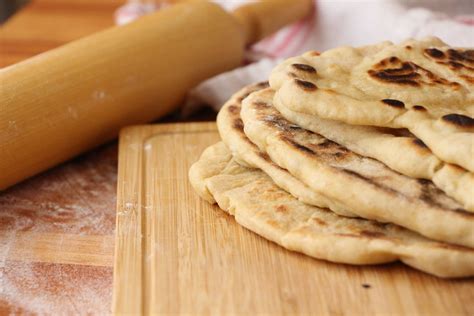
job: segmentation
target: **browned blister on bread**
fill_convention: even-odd
[[[240,116],[241,103],[250,93],[261,90],[268,87],[268,83],[261,83],[254,85],[248,86],[237,93],[224,105],[219,114],[217,120],[219,131],[223,140],[231,150],[237,160],[244,165],[260,169],[270,176],[279,186],[300,200],[308,204],[328,208],[339,214],[346,216],[355,216],[352,212],[347,211],[347,207],[343,206],[337,201],[328,198],[312,190],[300,181],[291,175],[288,171],[273,163],[267,154],[259,150],[257,146],[250,141],[244,133],[242,120]],[[255,106],[261,108],[272,107],[271,102],[255,102]],[[297,128],[295,125],[291,128]]]
[[[319,259],[348,264],[378,264],[399,260],[419,270],[442,277],[462,277],[474,275],[474,249],[433,241],[396,225],[355,218],[350,218],[339,216],[328,210],[305,204],[278,187],[265,173],[258,169],[244,167],[238,164],[224,144],[220,142],[206,149],[199,160],[190,169],[190,180],[199,195],[206,197],[209,192],[223,210],[234,216],[237,222],[248,229],[288,249],[300,252]]]
[[[406,128],[418,138],[422,140],[439,159],[445,162],[458,165],[469,171],[474,173],[474,130],[472,121],[474,117],[474,50],[463,48],[453,48],[434,37],[423,40],[410,40],[397,45],[388,42],[359,48],[341,47],[324,52],[316,56],[310,52],[287,60],[275,68],[270,78],[271,87],[277,91],[277,97],[282,105],[292,111],[353,125],[363,125],[396,128]],[[295,63],[301,69],[317,69],[317,72],[310,73],[294,68]],[[318,89],[309,89],[314,86]]]
[[[468,211],[459,203],[444,193],[429,180],[414,179],[395,172],[379,161],[357,154],[343,146],[316,133],[302,129],[297,125],[288,121],[272,106],[261,107],[260,103],[271,104],[275,93],[270,89],[264,89],[253,93],[244,100],[241,112],[245,133],[261,150],[266,152],[272,160],[315,191],[339,201],[347,206],[353,212],[361,217],[394,223],[412,230],[431,238],[466,246],[474,247],[474,213]]]

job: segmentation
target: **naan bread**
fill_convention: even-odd
[[[224,144],[220,142],[206,149],[199,160],[191,168],[189,172],[191,183],[199,195],[211,202],[216,201],[221,208],[233,216],[240,225],[288,249],[300,252],[319,259],[350,264],[377,264],[399,260],[419,270],[442,277],[462,277],[474,275],[474,250],[433,241],[407,230],[391,224],[382,224],[361,219],[342,217],[324,209],[304,204],[274,184],[266,174],[257,169],[249,169],[238,164]]]
[[[395,171],[413,178],[420,178],[432,180],[436,186],[461,203],[466,210],[474,212],[474,173],[452,164],[446,163],[434,155],[424,143],[406,130],[384,128],[372,126],[352,125],[337,121],[322,119],[315,115],[296,112],[286,107],[276,96],[272,103],[285,119],[303,128],[319,134],[339,144],[360,155],[373,158],[382,162]]]
[[[369,125],[394,128],[407,128],[430,148],[434,154],[444,161],[458,165],[474,173],[474,49],[454,49],[437,39],[431,38],[422,41],[410,40],[398,45],[386,42],[381,44],[361,48],[343,47],[327,51],[323,53],[310,52],[298,57],[287,60],[273,71],[270,80],[271,87],[276,91],[280,102],[293,111],[309,114],[354,125]]]
[[[251,141],[270,156],[271,160],[316,191],[328,197],[333,198],[348,206],[353,213],[365,218],[394,223],[412,230],[430,238],[474,248],[474,213],[467,212],[460,204],[435,187],[431,181],[414,179],[395,172],[379,161],[355,154],[346,148],[319,135],[303,129],[285,120],[271,104],[275,93],[270,88],[253,93],[243,100],[241,112],[245,133]]]
[[[281,188],[290,193],[295,197],[305,203],[321,207],[328,208],[341,215],[353,217],[356,216],[351,212],[347,211],[347,207],[316,192],[294,177],[287,171],[272,162],[268,156],[259,150],[257,146],[250,141],[244,133],[242,121],[240,117],[241,102],[251,93],[268,87],[268,83],[263,83],[244,88],[232,96],[219,112],[217,119],[217,125],[222,139],[234,156],[241,164],[254,168],[259,168],[269,176]]]

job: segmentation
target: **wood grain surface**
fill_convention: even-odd
[[[9,189],[0,194],[0,315],[24,313],[53,314],[105,314],[110,311],[114,241],[117,149],[115,145],[108,145],[86,155],[80,157]]]
[[[241,28],[234,18],[216,4],[205,1],[189,1],[143,17],[133,23],[94,34],[3,70],[0,75],[4,88],[0,96],[0,103],[5,105],[4,115],[0,115],[0,129],[7,132],[0,134],[0,149],[4,154],[0,162],[0,190],[117,137],[120,128],[130,125],[147,123],[178,109],[191,89],[206,79],[239,66],[243,57],[244,46]],[[49,147],[48,151],[43,150],[44,146]]]
[[[0,68],[7,66],[74,40],[114,25],[113,12],[126,0],[32,0],[29,4],[14,15],[4,24],[0,26]]]
[[[117,143],[112,142],[0,193],[0,315],[36,313],[40,314],[61,315],[81,314],[104,315],[110,312],[112,297],[112,272],[116,203]],[[33,1],[0,27],[0,68],[113,25],[113,12],[125,0],[31,0]],[[215,113],[208,109],[191,116],[190,120],[215,120]],[[166,121],[179,119],[179,115],[171,115]]]
[[[112,288],[113,236],[115,221],[117,146],[113,143],[102,147],[0,193],[0,315],[37,313],[55,315],[88,314],[106,314],[110,312]],[[113,25],[113,13],[125,0],[34,0],[0,26],[0,68],[14,63]]]
[[[154,256],[166,268],[152,284],[163,283],[154,293],[163,295],[155,309],[182,313],[232,311],[261,311],[266,314],[283,308],[289,314],[306,311],[303,307],[319,305],[312,311],[328,310],[333,314],[361,314],[361,310],[381,314],[401,314],[401,310],[423,312],[427,314],[472,314],[472,281],[442,281],[396,264],[381,267],[359,268],[328,264],[286,251],[236,225],[232,218],[215,207],[211,207],[197,197],[185,181],[188,166],[197,158],[203,148],[217,139],[216,132],[205,132],[209,127],[197,127],[204,131],[186,137],[190,147],[172,143],[183,139],[183,133],[169,132],[165,162],[184,169],[178,177],[165,170],[163,183],[176,183],[165,188],[173,193],[184,192],[183,198],[164,198],[172,206],[160,215],[165,223],[172,223],[158,234],[153,245],[164,245]],[[117,145],[113,142],[0,193],[0,315],[17,314],[109,314],[112,298],[112,270],[116,191]],[[0,68],[9,65],[112,25],[114,11],[125,0],[32,0],[32,2],[0,27]],[[188,158],[183,162],[174,161],[173,153],[176,148]],[[299,263],[295,271],[291,266],[280,268],[287,263]],[[315,274],[302,274],[309,269],[317,270]],[[212,113],[206,113],[204,119],[212,119]],[[310,297],[299,296],[312,290]],[[275,277],[282,273],[286,279]],[[338,280],[336,285],[327,285]]]
[[[440,279],[399,264],[360,267],[324,262],[282,248],[239,226],[232,217],[199,198],[188,182],[188,171],[191,164],[196,161],[205,148],[220,139],[213,123],[193,124],[153,125],[128,128],[122,132],[120,140],[117,207],[116,254],[114,276],[113,311],[117,313],[148,314],[247,314],[276,315],[280,314],[353,315],[472,315],[474,311],[474,279],[452,281]]]

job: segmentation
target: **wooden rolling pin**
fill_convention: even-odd
[[[0,70],[0,190],[116,137],[120,128],[127,125],[148,122],[170,112],[182,102],[188,90],[207,78],[239,66],[241,62],[245,46],[255,42],[285,25],[301,18],[311,11],[312,0],[264,0],[237,9],[233,14],[229,14],[217,5],[203,1],[191,1],[179,4],[142,18],[131,24],[106,30],[76,41]]]

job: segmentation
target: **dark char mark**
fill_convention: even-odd
[[[263,152],[259,151],[258,150],[258,155],[263,159],[268,162],[272,162],[269,156],[267,156],[269,155]]]
[[[449,59],[452,61],[457,61],[466,62],[470,64],[474,64],[474,50],[466,50],[464,51],[452,49],[448,49],[447,54],[448,52]]]
[[[269,83],[268,81],[265,81],[261,82],[255,85],[257,86],[257,87],[261,89],[267,88],[269,87]]]
[[[349,169],[342,168],[338,170],[342,170],[341,171],[352,176],[368,182],[373,183],[372,179],[371,179],[360,174],[356,172]]]
[[[253,103],[255,108],[259,109],[268,108],[271,106],[267,103],[262,101],[256,101],[254,102]]]
[[[323,142],[318,144],[317,146],[323,148],[325,148],[333,146],[339,146],[336,143],[328,139],[325,139]]]
[[[413,143],[418,146],[422,148],[428,148],[428,146],[421,140],[417,138],[413,140]]]
[[[417,111],[427,111],[426,108],[420,105],[415,105],[414,107],[413,105],[413,109]]]
[[[298,131],[302,129],[302,128],[297,125],[290,123],[284,119],[278,116],[274,115],[263,115],[263,121],[269,126],[273,128],[273,127],[277,127],[281,131],[290,133],[294,131]],[[254,104],[254,108],[259,109],[259,107]],[[308,133],[312,133],[313,132],[307,131]]]
[[[395,63],[400,62],[400,59],[398,57],[394,56],[393,56],[389,58],[389,62],[391,63]]]
[[[301,88],[302,88],[307,91],[313,91],[317,90],[317,86],[314,84],[308,81],[303,80],[299,79],[295,79],[295,83]]]
[[[234,119],[233,121],[233,125],[232,123],[233,128],[237,129],[238,131],[243,132],[244,128],[244,126],[243,122],[240,118],[238,119]]]
[[[397,108],[404,108],[405,106],[405,104],[401,101],[393,99],[384,99],[380,101],[392,107]]]
[[[292,146],[301,151],[307,154],[314,155],[315,155],[315,152],[309,148],[298,143],[290,139],[286,139],[288,138],[284,139]]]
[[[385,82],[394,83],[405,85],[419,86],[420,83],[418,81],[421,76],[418,72],[417,74],[418,67],[414,64],[410,62],[403,62],[400,67],[396,68],[391,68],[378,70],[370,69],[368,72],[369,75],[375,78]],[[388,61],[392,64],[394,64],[401,61],[396,57],[391,57]],[[382,60],[377,67],[386,66],[387,62],[386,60]]]
[[[458,114],[449,114],[443,116],[442,119],[447,122],[461,127],[474,127],[474,119],[470,117],[464,115]]]
[[[474,217],[474,213],[469,212],[463,208],[449,209],[444,205],[432,198],[444,194],[444,192],[437,188],[430,180],[424,179],[417,179],[418,183],[419,183],[421,192],[419,196],[419,199],[425,202],[430,205],[443,209],[449,210],[466,217]]]
[[[379,189],[391,194],[401,194],[396,190],[379,183],[370,178],[369,178],[349,169],[341,168],[336,168],[339,170],[349,175],[364,181],[373,186],[374,186]]]
[[[425,53],[430,56],[436,59],[442,59],[446,57],[444,53],[442,51],[435,48],[428,48],[430,49],[425,49]]]
[[[315,73],[317,72],[315,68],[309,65],[305,64],[296,63],[291,66],[297,70],[309,73]]]
[[[240,106],[235,105],[231,105],[226,109],[232,114],[239,114],[240,112]]]

